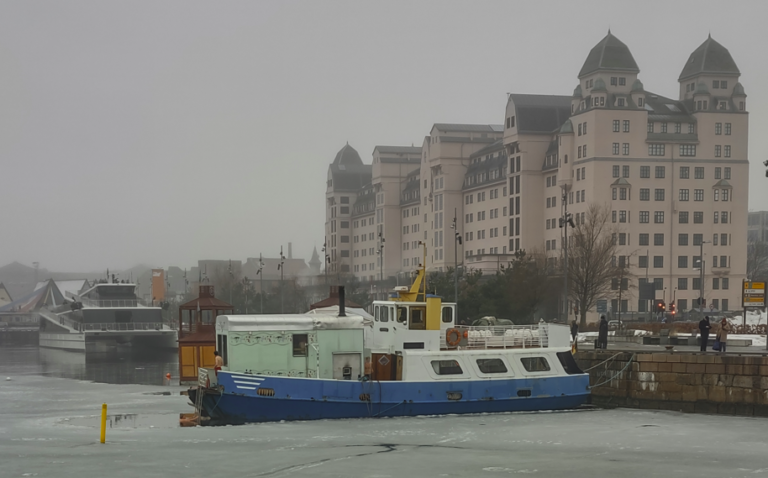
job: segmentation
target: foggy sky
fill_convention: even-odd
[[[730,51],[741,71],[750,113],[750,210],[768,209],[768,182],[761,162],[768,158],[768,63],[766,59],[768,2],[691,1],[687,2],[489,2],[330,2],[90,1],[27,1],[0,2],[0,266],[15,260],[53,270],[85,271],[145,264],[156,267],[195,265],[197,259],[240,259],[258,255],[277,257],[281,244],[293,243],[294,257],[306,257],[323,242],[326,168],[347,140],[368,164],[375,145],[420,145],[434,122],[502,124],[507,92],[570,95],[588,51],[610,31],[628,45],[641,70],[640,77],[648,91],[677,99],[677,78],[691,52],[710,34]]]

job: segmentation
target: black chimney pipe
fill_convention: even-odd
[[[344,286],[339,286],[338,289],[339,308],[339,312],[338,316],[341,317],[346,317],[345,308],[345,290]]]

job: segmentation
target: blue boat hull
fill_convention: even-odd
[[[219,385],[223,386],[223,391],[206,390],[202,402],[204,410],[214,423],[242,423],[287,420],[305,420],[345,418],[384,417],[550,410],[578,408],[589,400],[588,376],[583,374],[543,378],[469,381],[391,382],[367,382],[247,376],[220,372]],[[273,393],[273,396],[263,396],[258,393]]]

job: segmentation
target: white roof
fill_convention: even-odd
[[[368,319],[358,315],[349,315],[345,317],[340,317],[333,315],[303,315],[297,314],[295,315],[221,315],[216,318],[216,330],[221,331],[282,331],[340,329],[362,329]]]

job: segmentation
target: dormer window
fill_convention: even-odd
[[[723,89],[727,89],[727,81],[723,80],[721,80],[720,83],[720,88]]]
[[[719,101],[718,106],[718,110],[726,110],[727,108],[727,102],[725,101]]]
[[[626,84],[626,78],[624,77],[619,77],[619,86],[625,86]]]
[[[600,100],[600,106],[604,106],[605,104],[605,97],[602,97],[601,95]]]
[[[624,107],[625,105],[625,99],[623,98],[618,98],[618,106],[620,107]]]
[[[639,107],[643,107],[644,103],[644,99],[641,97],[639,97],[638,100],[638,105]]]
[[[713,80],[713,84],[712,85],[713,89],[719,89],[720,87],[720,81],[718,80]]]
[[[616,86],[617,84],[618,78],[616,77],[611,77],[610,82],[610,83],[612,86]]]

